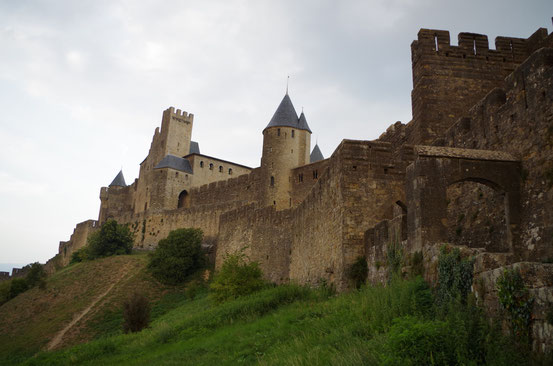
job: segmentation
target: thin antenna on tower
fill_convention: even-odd
[[[289,83],[290,76],[288,74],[287,78],[286,93],[286,95],[288,95],[288,91]]]

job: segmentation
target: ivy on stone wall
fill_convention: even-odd
[[[512,332],[518,340],[530,343],[530,326],[532,309],[534,300],[530,295],[528,290],[524,283],[521,273],[518,269],[505,269],[502,275],[498,278],[497,283],[498,295],[499,301],[502,307],[506,312],[510,321]]]
[[[451,300],[458,299],[464,304],[471,289],[473,278],[473,260],[462,258],[458,248],[449,251],[446,246],[442,246],[438,261],[438,283],[436,297],[437,303],[443,305],[448,304]]]

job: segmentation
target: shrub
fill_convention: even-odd
[[[388,352],[383,361],[383,365],[452,365],[457,364],[456,359],[455,344],[452,339],[450,331],[446,322],[431,320],[423,320],[409,316],[395,319],[393,324],[389,331],[387,345]]]
[[[87,253],[90,259],[131,253],[133,242],[133,235],[127,225],[120,225],[114,220],[107,220],[102,226],[99,231],[94,232],[88,239],[88,246]]]
[[[11,299],[9,298],[11,285],[11,280],[8,280],[0,282],[0,305],[1,305]]]
[[[147,327],[150,320],[150,305],[148,299],[142,295],[135,292],[130,298],[125,301],[123,309],[123,316],[124,320],[123,329],[125,333],[132,332],[138,332]]]
[[[187,228],[175,230],[170,232],[167,238],[160,240],[158,246],[154,252],[150,254],[150,259],[148,267],[154,276],[164,283],[173,285],[184,282],[187,277],[205,265],[205,256],[201,249],[201,245],[203,234],[200,229]]]
[[[43,267],[40,263],[36,262],[29,265],[30,269],[25,278],[28,286],[30,288],[37,286],[42,289],[44,289],[46,285],[45,279],[46,277],[46,273]]]
[[[511,328],[513,333],[517,339],[526,343],[530,341],[530,326],[533,301],[518,269],[505,269],[502,275],[498,278],[497,283],[499,301],[501,305],[506,312],[511,322]]]
[[[448,252],[447,248],[443,246],[438,259],[438,282],[436,299],[439,305],[447,305],[451,300],[459,298],[464,303],[471,288],[473,277],[473,261],[461,258],[460,250],[456,248]]]
[[[24,278],[15,278],[11,280],[11,283],[8,297],[11,299],[15,297],[19,294],[29,289],[27,282]]]
[[[88,260],[90,260],[89,247],[85,246],[72,253],[70,264],[76,263]]]
[[[368,266],[365,257],[360,256],[350,267],[347,273],[348,277],[352,282],[358,290],[366,281],[368,273]]]
[[[247,262],[247,258],[242,251],[234,254],[227,254],[222,265],[220,270],[214,276],[213,282],[210,286],[212,292],[212,296],[218,303],[252,293],[260,289],[264,286],[264,282],[262,278],[262,272],[257,262]]]
[[[403,257],[403,250],[399,242],[395,241],[391,242],[387,245],[387,256],[388,274],[390,279],[396,275],[399,275],[401,269]]]

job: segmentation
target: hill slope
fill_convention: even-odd
[[[100,335],[113,334],[121,330],[121,310],[123,301],[134,291],[140,291],[152,300],[158,299],[167,288],[156,282],[145,270],[147,259],[146,254],[109,257],[89,262],[80,263],[67,267],[47,278],[47,287],[43,290],[35,288],[23,293],[0,307],[0,359],[26,357],[46,348],[56,349],[88,341]]]

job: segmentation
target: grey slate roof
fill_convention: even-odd
[[[299,123],[298,121],[299,126],[298,128],[300,129],[309,131],[311,134],[311,131],[307,123],[305,115],[303,111],[302,112],[299,118]]]
[[[286,94],[275,112],[269,123],[265,129],[271,127],[291,127],[306,130],[311,132],[303,115],[303,122],[300,120],[288,94]]]
[[[182,158],[172,155],[166,155],[153,169],[169,168],[177,170],[188,173],[193,174],[193,171],[189,161],[186,159]]]
[[[316,144],[312,151],[310,155],[310,163],[313,163],[322,160],[324,160],[324,157],[319,147],[318,148],[318,144]]]
[[[190,145],[190,149],[189,154],[200,154],[199,142],[191,141]]]
[[[110,184],[109,186],[118,186],[125,187],[127,186],[123,176],[122,169],[113,180]]]

